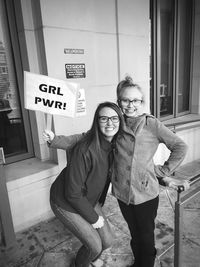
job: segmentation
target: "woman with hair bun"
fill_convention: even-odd
[[[176,189],[181,182],[169,177],[181,163],[186,155],[187,147],[185,143],[154,116],[144,113],[144,94],[140,86],[133,82],[131,76],[127,76],[117,85],[117,98],[118,104],[124,116],[126,126],[130,129],[133,138],[120,146],[119,153],[115,154],[115,171],[117,179],[112,182],[113,188],[113,194],[117,197],[121,212],[128,225],[131,236],[131,246],[134,256],[134,263],[131,267],[153,267],[155,261],[156,253],[154,233],[159,199],[159,183],[163,184],[172,188]],[[153,158],[160,142],[164,144],[170,151],[170,155],[163,165],[154,165]],[[189,184],[186,180],[182,182],[185,190],[189,188]]]

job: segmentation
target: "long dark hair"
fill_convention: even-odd
[[[115,103],[111,102],[103,102],[98,105],[94,115],[93,121],[92,125],[90,129],[86,134],[81,140],[80,143],[88,145],[86,146],[88,147],[94,141],[97,151],[100,151],[100,137],[101,133],[99,127],[99,114],[100,110],[106,107],[113,109],[117,114],[119,118],[119,129],[115,137],[115,139],[117,135],[123,131],[124,127],[124,119],[120,109]]]

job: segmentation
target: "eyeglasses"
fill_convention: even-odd
[[[114,123],[118,123],[119,121],[119,117],[117,116],[107,117],[109,116],[100,116],[99,118],[99,122],[102,123],[106,123],[110,120]]]
[[[144,101],[140,99],[135,99],[131,100],[127,99],[121,99],[120,101],[122,106],[126,106],[130,105],[131,102],[134,106],[138,106]]]

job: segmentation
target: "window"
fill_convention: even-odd
[[[151,0],[151,7],[150,17],[151,21],[151,98],[151,102],[152,113],[158,117],[164,119],[179,117],[190,112],[190,90],[191,54],[192,33],[193,1],[183,0]]]
[[[23,99],[20,90],[23,91],[22,82],[19,78],[22,74],[21,62],[19,60],[19,50],[17,46],[17,41],[15,28],[14,15],[12,12],[11,6],[7,6],[8,2],[11,3],[11,1],[6,1],[0,0],[0,147],[3,147],[6,160],[6,163],[10,163],[19,160],[32,156],[32,143],[30,137],[30,130],[27,113],[20,104]],[[7,11],[9,7],[9,13]]]

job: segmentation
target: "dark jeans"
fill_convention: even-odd
[[[159,196],[154,199],[141,204],[135,205],[127,205],[119,200],[118,201],[122,214],[128,225],[130,231],[131,237],[131,246],[134,256],[135,260],[134,265],[136,267],[153,267],[155,259],[156,254],[155,243],[154,233],[155,227],[155,219],[157,215],[157,210],[158,208]]]
[[[104,217],[104,226],[99,229],[94,229],[90,223],[89,223],[82,217],[78,214],[66,211],[51,201],[50,203],[53,211],[57,218],[64,224],[66,228],[70,230],[83,244],[79,250],[76,256],[75,265],[77,267],[88,267],[92,261],[96,260],[101,254],[103,250],[104,250],[111,246],[114,238],[114,235],[107,220],[103,214],[101,206],[98,203],[95,208],[95,209],[98,214]]]

